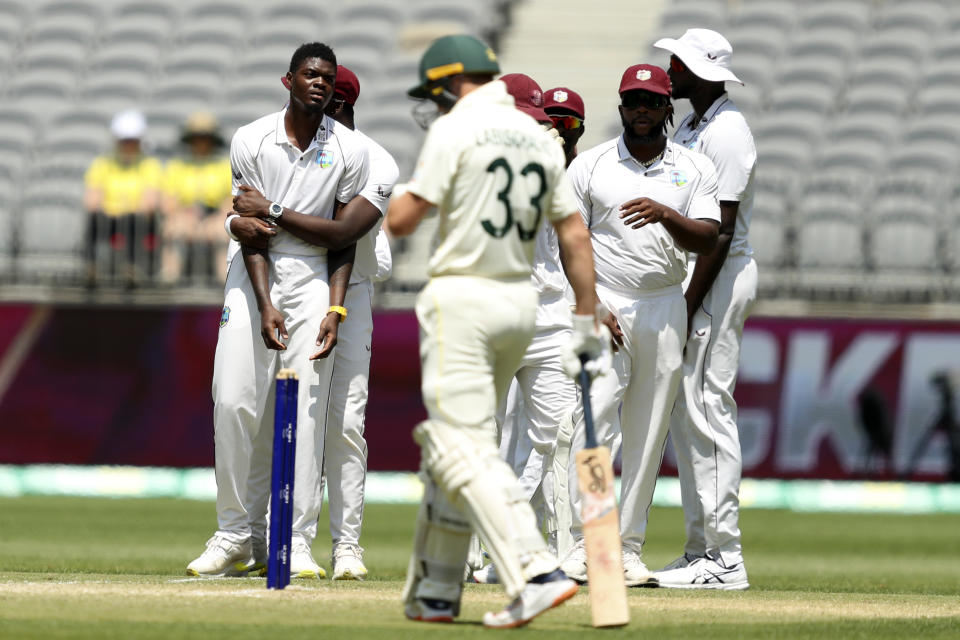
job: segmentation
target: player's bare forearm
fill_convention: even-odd
[[[380,217],[380,211],[366,199],[358,195],[341,208],[342,213],[338,213],[333,220],[303,214],[285,208],[284,213],[278,221],[279,226],[305,242],[332,250],[340,250],[354,243],[373,228]]]
[[[386,218],[386,229],[392,236],[400,237],[412,234],[428,211],[435,205],[423,198],[410,192],[406,192],[391,199]]]
[[[249,277],[260,314],[260,333],[265,345],[268,349],[285,350],[286,346],[282,341],[288,338],[283,315],[273,306],[269,293],[269,266],[267,250],[241,245],[241,252],[245,268]]]
[[[269,295],[269,271],[268,254],[266,249],[256,248],[241,244],[241,252],[245,268],[252,287],[259,311],[263,312],[265,308],[272,307],[272,302]]]
[[[351,274],[355,255],[356,245],[352,244],[346,248],[338,251],[332,251],[328,253],[328,264],[330,299],[330,304],[336,306],[342,306]]]
[[[329,219],[307,214],[284,207],[282,216],[275,221],[278,226],[300,239],[313,245],[333,250],[339,250],[355,242],[372,228],[380,217],[379,209],[358,194],[348,203],[336,202],[333,219]],[[233,198],[233,210],[242,216],[270,219],[269,212],[270,201],[258,191],[246,185],[241,185],[239,194]]]
[[[716,244],[718,233],[718,222],[707,219],[694,219],[683,215],[671,208],[649,198],[643,197],[627,201],[620,208],[620,215],[624,225],[629,226],[633,229],[639,229],[649,224],[656,223],[662,224],[676,241],[684,250],[702,254],[712,251]]]
[[[595,290],[595,278],[592,247],[590,236],[579,213],[574,213],[553,224],[558,234],[562,267],[575,293],[576,305],[576,314],[593,315],[597,300]]]
[[[712,251],[699,255],[696,260],[695,267],[685,294],[689,316],[698,309],[715,281],[725,262],[734,235],[739,202],[723,201],[720,203],[721,213],[721,219],[716,246]]]
[[[345,249],[328,253],[329,293],[329,302],[331,307],[342,307],[344,303],[346,292],[351,274],[356,246],[353,244]],[[322,320],[316,342],[318,349],[309,359],[314,360],[325,358],[330,355],[337,344],[339,325],[342,320],[341,314],[330,309]]]

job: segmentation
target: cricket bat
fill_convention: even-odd
[[[590,378],[584,366],[581,370],[579,378],[583,398],[586,436],[585,448],[576,454],[577,475],[581,496],[581,509],[586,555],[587,572],[593,627],[623,626],[629,623],[629,613],[622,561],[618,514],[614,489],[614,479],[609,448],[597,445],[590,399]],[[584,364],[587,358],[581,357]]]

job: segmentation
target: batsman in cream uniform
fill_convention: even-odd
[[[293,368],[299,376],[297,460],[311,459],[311,464],[295,465],[294,531],[308,530],[304,509],[320,482],[319,471],[323,447],[323,432],[332,368],[331,359],[309,360],[318,350],[318,330],[330,307],[326,249],[307,243],[281,226],[269,244],[270,296],[274,307],[283,315],[289,337],[282,352],[268,349],[260,335],[260,318],[252,286],[235,240],[230,242],[228,274],[213,373],[214,425],[218,528],[203,554],[188,566],[188,574],[223,575],[265,560],[266,520],[270,489],[274,378],[279,368]],[[278,215],[333,217],[337,203],[347,204],[366,185],[368,176],[368,146],[360,136],[321,113],[332,94],[337,61],[330,48],[314,43],[300,47],[294,54],[287,78],[292,82],[290,106],[237,129],[230,146],[234,195],[240,194],[241,186],[249,186],[277,205]],[[315,134],[305,150],[293,144],[290,132],[315,126]],[[293,555],[309,553],[309,542],[295,536]]]
[[[733,590],[750,587],[743,560],[738,522],[740,480],[742,463],[737,422],[737,406],[733,396],[738,371],[743,325],[756,300],[758,274],[748,236],[753,203],[753,183],[757,154],[749,125],[725,90],[724,81],[740,82],[729,68],[733,48],[721,34],[705,29],[690,29],[679,39],[661,39],[654,44],[672,53],[670,69],[674,97],[690,99],[695,109],[675,129],[673,141],[710,157],[717,169],[722,218],[718,248],[711,254],[700,256],[690,264],[685,288],[689,311],[693,313],[684,362],[684,379],[669,429],[676,454],[686,525],[687,539],[683,555],[656,574],[661,586]]]
[[[578,155],[568,170],[593,242],[598,297],[615,319],[623,338],[609,374],[599,376],[592,386],[591,396],[598,443],[615,449],[617,413],[620,408],[622,465],[620,515],[625,581],[630,586],[656,583],[641,558],[647,519],[667,434],[669,419],[681,378],[682,355],[686,332],[686,310],[682,289],[687,267],[687,250],[709,250],[715,245],[719,216],[716,173],[709,159],[669,141],[664,134],[665,122],[671,112],[669,80],[664,70],[650,65],[635,65],[624,71],[619,88],[624,134]],[[578,580],[587,579],[578,487],[575,468],[570,477],[574,545],[563,564],[564,572]],[[575,411],[574,452],[584,447],[584,420],[582,404]],[[643,217],[641,222],[629,213],[638,208]]]
[[[409,235],[433,205],[439,210],[440,223],[429,265],[430,280],[418,298],[416,309],[421,331],[422,390],[429,419],[416,427],[414,437],[421,448],[425,488],[404,595],[405,613],[411,620],[450,621],[457,615],[471,530],[477,531],[496,565],[500,581],[512,603],[504,610],[483,616],[487,627],[516,627],[574,595],[577,586],[558,569],[559,563],[537,529],[530,503],[518,492],[516,476],[497,453],[495,411],[534,333],[538,295],[530,281],[534,242],[540,223],[549,222],[556,227],[578,303],[566,362],[577,362],[577,352],[592,356],[603,351],[604,336],[593,315],[593,272],[589,241],[564,173],[562,148],[531,118],[517,111],[502,82],[492,80],[499,69],[494,52],[470,35],[439,38],[427,50],[420,62],[420,84],[409,92],[412,97],[432,100],[443,114],[431,124],[408,192],[392,199],[387,218],[388,230],[395,235]]]

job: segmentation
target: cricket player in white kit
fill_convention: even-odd
[[[669,418],[679,386],[687,320],[682,286],[687,270],[687,251],[704,252],[712,249],[716,241],[719,216],[716,175],[710,159],[667,140],[664,125],[671,113],[669,80],[663,68],[637,64],[624,71],[619,88],[624,134],[578,155],[568,170],[592,239],[599,299],[611,314],[609,326],[620,347],[613,359],[613,370],[596,378],[591,391],[598,443],[615,449],[617,410],[621,409],[622,458],[620,518],[625,580],[628,586],[656,584],[641,558],[647,520],[668,429]],[[578,580],[587,579],[576,475],[571,471],[574,546],[563,563],[564,572]],[[575,412],[574,451],[584,447],[584,421],[582,405]]]
[[[367,455],[367,445],[364,438],[365,416],[368,395],[373,323],[372,312],[373,282],[388,279],[392,270],[392,258],[388,240],[381,226],[388,202],[399,176],[399,169],[393,157],[379,144],[355,128],[353,108],[360,94],[359,80],[351,70],[339,65],[334,98],[327,110],[327,114],[356,133],[367,145],[370,163],[369,178],[359,196],[364,221],[375,220],[374,224],[357,242],[353,269],[344,304],[349,313],[339,330],[334,362],[326,428],[323,476],[329,496],[329,512],[332,549],[333,580],[364,579],[367,574],[359,544],[363,516]],[[321,484],[314,507],[319,518],[323,492]]]
[[[749,585],[742,554],[738,522],[739,492],[742,463],[737,423],[737,407],[733,397],[736,382],[744,323],[756,300],[758,274],[748,236],[753,200],[753,180],[757,155],[752,135],[745,119],[725,91],[724,81],[740,82],[729,67],[733,49],[722,35],[706,29],[690,29],[679,39],[661,39],[655,45],[672,53],[670,63],[673,97],[690,99],[694,110],[674,131],[673,141],[710,157],[718,175],[721,220],[718,244],[713,252],[699,256],[690,266],[685,293],[690,323],[684,362],[684,378],[669,429],[676,453],[686,525],[687,539],[683,555],[656,574],[661,586],[682,588],[747,589]]]
[[[294,530],[304,530],[304,506],[318,485],[331,369],[329,355],[341,314],[330,307],[341,307],[349,270],[337,267],[338,293],[331,298],[327,264],[350,264],[310,241],[313,220],[330,221],[366,185],[368,169],[367,145],[353,132],[325,116],[322,112],[333,95],[337,59],[328,46],[312,42],[295,51],[286,78],[290,91],[289,107],[238,129],[230,146],[236,212],[270,218],[276,226],[268,243],[269,277],[263,292],[242,264],[239,243],[231,242],[224,304],[215,359],[213,383],[218,528],[203,554],[187,566],[190,575],[230,575],[264,567],[266,560],[266,516],[269,498],[275,372],[282,367],[295,369],[299,376],[297,461],[295,475]],[[309,543],[295,536],[292,569],[299,554],[309,556]],[[308,458],[315,464],[298,464]]]
[[[387,218],[388,231],[398,236],[412,233],[423,216],[436,205],[441,220],[429,266],[430,279],[415,305],[421,329],[422,391],[429,418],[415,428],[414,437],[421,448],[425,487],[404,594],[405,614],[414,621],[451,621],[458,613],[471,529],[478,533],[492,557],[511,604],[502,611],[484,615],[485,627],[515,627],[573,596],[578,587],[561,572],[536,525],[531,505],[518,493],[516,477],[497,452],[495,409],[534,334],[537,294],[530,281],[533,241],[544,218],[557,229],[578,303],[567,360],[576,363],[578,354],[595,355],[603,351],[604,337],[594,318],[593,271],[588,237],[565,177],[562,149],[533,119],[517,110],[503,83],[492,79],[500,69],[493,51],[471,36],[459,35],[436,39],[420,60],[420,83],[409,92],[412,97],[432,100],[443,114],[431,124],[409,190],[391,201]]]

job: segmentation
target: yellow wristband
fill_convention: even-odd
[[[341,323],[346,319],[347,315],[347,310],[344,306],[339,306],[333,305],[328,309],[328,313],[334,312],[340,315],[340,321]]]

